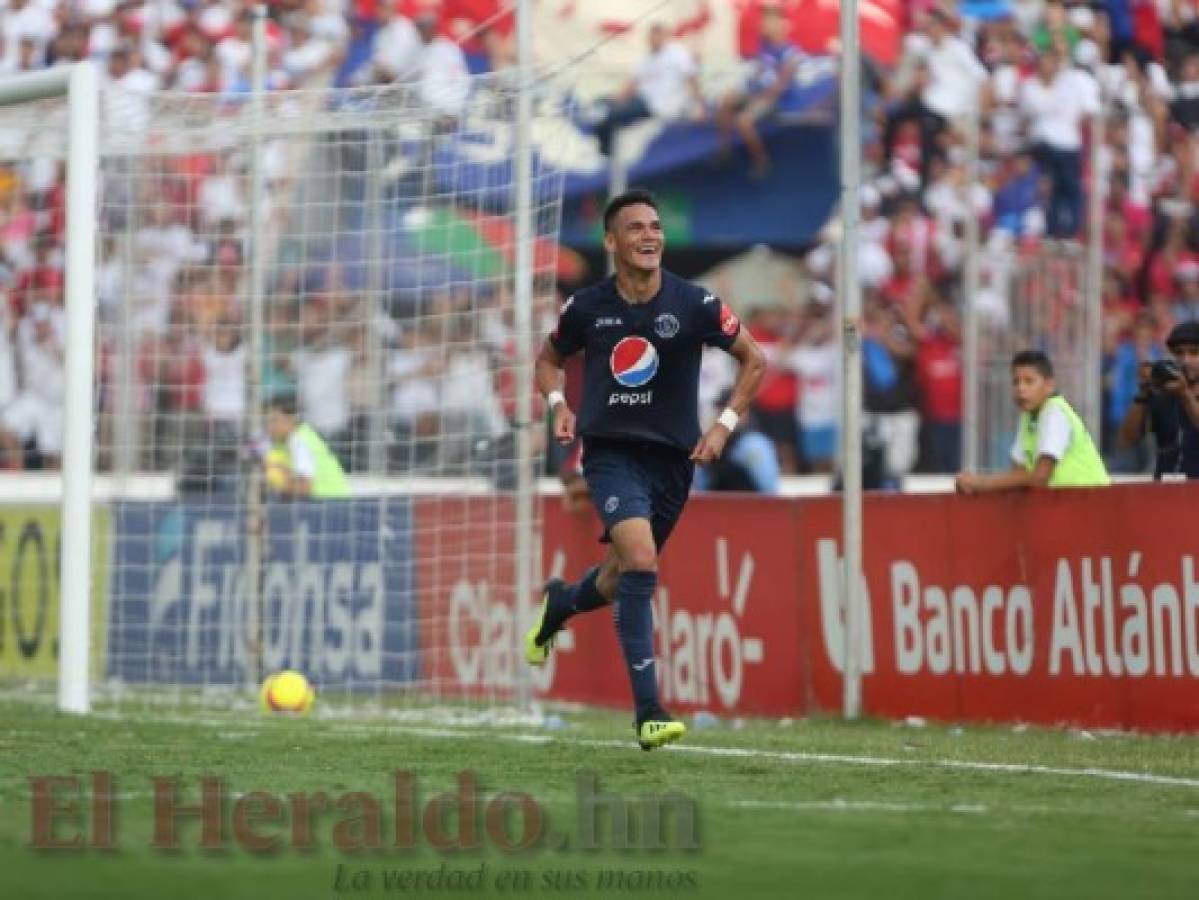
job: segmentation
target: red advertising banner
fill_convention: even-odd
[[[869,497],[865,517],[865,614],[863,699],[866,712],[886,716],[920,715],[962,721],[1020,721],[1163,730],[1199,728],[1199,572],[1194,561],[1199,545],[1192,515],[1199,498],[1199,485],[1172,484],[980,498],[893,496]],[[812,661],[812,690],[817,708],[840,709],[844,608],[838,589],[839,500],[832,499],[804,502],[798,549],[806,653]]]
[[[412,504],[413,532],[412,550],[422,675],[443,693],[468,695],[501,694],[515,687],[516,606],[512,592],[515,552],[515,506],[510,496],[432,496],[416,498]]]
[[[1199,504],[1199,485],[1169,484],[984,497],[876,495],[865,501],[863,692],[865,712],[888,717],[915,715],[955,721],[1009,721],[1164,730],[1199,729],[1199,544],[1193,511]],[[692,499],[662,558],[654,611],[658,676],[664,703],[673,711],[778,716],[840,710],[844,641],[839,497],[795,500],[699,494]],[[494,585],[511,584],[514,547],[510,502],[479,497],[414,500],[416,576],[424,673],[447,691],[504,693],[515,685],[512,652],[526,617]],[[573,619],[546,668],[534,673],[534,688],[544,697],[624,708],[629,705],[629,689],[609,610],[604,609]],[[603,557],[597,518],[564,512],[557,498],[543,499],[544,572],[574,579]]]

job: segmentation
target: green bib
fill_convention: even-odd
[[[1103,461],[1081,419],[1063,397],[1053,396],[1041,407],[1042,412],[1052,403],[1064,411],[1071,426],[1071,440],[1063,458],[1056,463],[1048,485],[1053,488],[1106,486],[1111,483]],[[1021,414],[1019,426],[1025,466],[1031,472],[1036,466],[1038,436],[1035,418],[1026,412]]]
[[[311,497],[315,499],[342,499],[350,496],[348,481],[339,461],[329,449],[319,434],[308,423],[300,423],[295,432],[295,436],[307,445],[312,453],[315,461],[315,471],[313,475]],[[288,453],[288,464],[291,465],[290,454],[285,443],[282,448]]]

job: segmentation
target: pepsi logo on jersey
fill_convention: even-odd
[[[651,342],[641,336],[628,336],[620,340],[613,349],[610,358],[610,368],[614,378],[621,386],[634,388],[641,387],[651,382],[658,369],[659,361],[657,350]]]

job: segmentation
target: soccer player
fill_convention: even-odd
[[[572,296],[563,307],[557,327],[545,343],[536,362],[536,381],[553,413],[553,432],[559,443],[570,443],[578,433],[583,443],[583,473],[604,528],[602,540],[611,544],[605,559],[572,585],[553,578],[545,587],[539,619],[525,636],[525,658],[531,665],[543,665],[553,647],[555,635],[572,615],[614,603],[614,619],[632,690],[637,740],[648,751],[678,739],[686,729],[660,706],[655,672],[651,599],[657,584],[657,560],[687,501],[695,464],[716,460],[753,399],[765,371],[764,353],[719,298],[661,268],[664,237],[656,202],[648,191],[632,190],[611,199],[604,212],[604,245],[614,259],[615,275]],[[698,378],[703,347],[717,346],[737,358],[741,367],[728,404],[712,427],[701,435],[698,420]],[[562,394],[565,358],[584,350],[583,397],[577,420]]]
[[[1011,450],[1012,468],[1007,472],[992,474],[958,473],[955,487],[962,494],[972,494],[1040,487],[1084,487],[1107,486],[1110,480],[1103,462],[1082,420],[1056,389],[1052,364],[1047,355],[1039,350],[1024,350],[1014,355],[1011,366],[1013,398],[1021,413],[1016,435]]]

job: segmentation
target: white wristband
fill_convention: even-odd
[[[551,410],[555,409],[558,405],[567,403],[565,397],[562,391],[554,390],[548,393],[545,398],[548,405]]]
[[[731,407],[726,407],[718,417],[717,422],[725,427],[730,432],[734,431],[739,423],[740,417]]]

